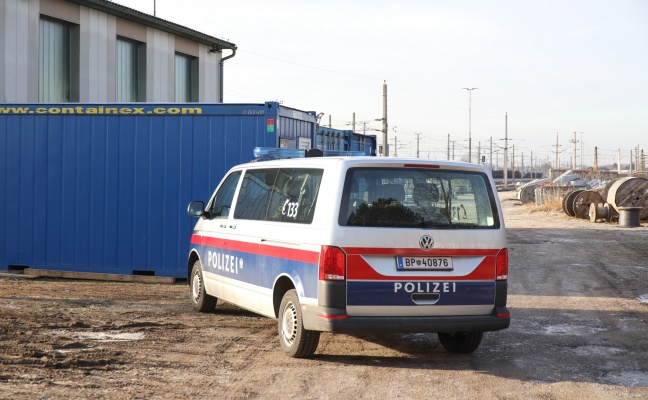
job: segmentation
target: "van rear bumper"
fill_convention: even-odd
[[[510,324],[510,313],[507,307],[495,307],[492,314],[488,315],[468,316],[438,316],[422,317],[418,316],[388,317],[375,317],[347,316],[345,310],[315,307],[303,310],[304,329],[318,331],[344,333],[388,333],[455,332],[484,331],[496,331],[508,328]]]

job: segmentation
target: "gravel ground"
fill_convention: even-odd
[[[513,192],[502,192],[502,198],[508,231],[510,258],[509,303],[513,318],[509,330],[485,334],[481,347],[470,356],[445,353],[434,334],[411,334],[364,336],[323,334],[316,355],[310,359],[292,359],[284,356],[278,344],[276,321],[221,303],[213,314],[197,314],[191,308],[187,284],[148,284],[46,279],[26,279],[0,275],[0,399],[41,399],[222,398],[417,399],[432,398],[455,399],[648,399],[648,226],[625,228],[570,218],[560,212],[534,212],[512,200]]]

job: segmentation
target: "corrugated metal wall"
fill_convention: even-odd
[[[135,103],[106,105],[74,104],[4,105],[0,110],[0,255],[0,270],[13,266],[76,271],[185,277],[188,240],[195,220],[186,215],[186,207],[190,200],[208,199],[224,174],[232,165],[251,160],[254,146],[276,147],[279,136],[314,137],[315,113],[298,112],[299,120],[286,116],[281,117],[290,130],[283,132],[280,126],[275,133],[267,133],[267,119],[278,119],[284,108],[275,103],[240,105],[169,104],[147,105]],[[188,109],[200,110],[200,114],[182,115]],[[124,113],[106,115],[108,108]]]
[[[317,149],[324,150],[362,151],[367,155],[372,156],[376,156],[376,135],[365,135],[348,130],[342,130],[319,126],[316,131],[316,136],[313,141]]]

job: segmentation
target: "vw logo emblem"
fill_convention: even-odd
[[[427,251],[431,250],[433,248],[434,244],[434,240],[431,236],[427,235],[423,235],[419,240],[419,245],[422,250]]]

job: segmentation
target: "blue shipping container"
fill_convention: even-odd
[[[361,151],[364,151],[366,155],[372,156],[376,156],[376,135],[365,135],[348,130],[342,130],[320,126],[317,126],[316,137],[314,141],[315,147],[321,150]]]
[[[186,206],[193,199],[208,199],[228,169],[234,165],[251,160],[254,146],[277,147],[281,144],[310,144],[315,134],[316,118],[314,112],[305,112],[270,102],[263,104],[75,104],[0,104],[0,256],[0,269],[30,268],[102,273],[135,274],[185,278],[188,241],[195,221],[186,214]]]
[[[376,156],[377,147],[376,146],[376,135],[366,135],[358,133],[352,132],[351,137],[351,142],[350,151],[364,151],[365,154],[369,156]]]

